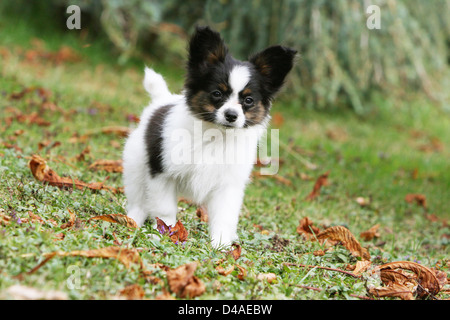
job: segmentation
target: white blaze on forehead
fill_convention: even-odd
[[[231,71],[229,77],[229,83],[234,94],[236,94],[243,90],[248,83],[250,79],[250,72],[247,66],[235,66]]]

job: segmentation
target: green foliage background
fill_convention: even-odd
[[[79,0],[25,1],[21,0],[0,5],[5,10],[27,11],[43,21],[48,21],[48,16],[53,15],[60,21],[61,29],[65,28],[65,8],[74,3],[82,8],[82,29],[89,30],[91,35],[107,37],[120,53],[119,62],[123,62],[134,56],[149,55],[166,62],[183,65],[185,55],[186,40],[196,24],[209,24],[222,33],[235,56],[242,59],[266,46],[279,43],[296,48],[300,52],[295,70],[291,75],[286,92],[288,98],[307,108],[330,109],[349,106],[359,114],[368,113],[375,107],[373,93],[403,97],[417,90],[450,111],[449,97],[445,89],[449,87],[450,0],[378,0],[374,1],[360,0],[248,0],[194,0],[190,1],[172,0],[157,1],[133,0]],[[365,24],[370,14],[365,12],[370,5],[380,6],[381,29],[370,30]]]

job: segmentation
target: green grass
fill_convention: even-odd
[[[156,284],[145,282],[136,266],[127,269],[115,259],[71,257],[55,257],[35,272],[19,280],[14,276],[31,270],[43,260],[43,254],[48,252],[97,249],[121,243],[123,247],[139,248],[145,266],[160,263],[173,268],[192,261],[199,261],[196,274],[206,286],[206,292],[198,299],[349,299],[366,295],[365,282],[338,272],[285,266],[286,262],[342,269],[358,260],[341,245],[319,257],[311,253],[323,247],[316,242],[306,241],[297,234],[296,228],[301,218],[308,217],[320,228],[338,225],[346,226],[359,240],[359,233],[380,224],[380,238],[360,243],[369,250],[374,265],[400,260],[417,261],[428,267],[437,267],[448,273],[448,224],[450,191],[450,117],[422,97],[411,95],[409,102],[376,97],[376,108],[362,119],[347,111],[319,112],[306,110],[283,94],[272,109],[283,116],[284,122],[279,126],[281,167],[278,174],[292,181],[290,187],[271,178],[255,178],[247,190],[239,226],[242,256],[235,262],[224,253],[210,248],[206,224],[195,216],[195,207],[180,203],[179,218],[190,233],[185,245],[176,245],[167,237],[148,237],[155,233],[149,221],[143,228],[135,230],[106,222],[86,222],[92,216],[125,212],[125,198],[123,194],[60,189],[42,184],[34,179],[27,165],[31,154],[39,153],[58,174],[88,182],[103,181],[114,187],[122,187],[121,174],[90,171],[88,166],[97,159],[120,159],[123,139],[114,135],[94,134],[85,142],[70,142],[71,138],[109,126],[134,126],[128,115],[138,115],[149,100],[141,85],[144,64],[150,65],[165,75],[174,91],[181,89],[184,70],[151,60],[131,62],[123,66],[118,66],[108,44],[81,38],[77,34],[48,32],[41,35],[46,51],[57,51],[61,45],[71,46],[82,58],[78,62],[57,64],[42,60],[31,62],[24,59],[24,51],[33,48],[32,39],[39,34],[25,20],[12,24],[4,19],[0,26],[1,69],[0,86],[0,180],[0,211],[13,218],[9,224],[0,226],[0,297],[4,297],[6,289],[17,283],[41,289],[63,291],[72,299],[110,299],[129,284],[140,284],[147,298],[152,299],[168,288],[165,272],[157,267],[152,274],[163,281]],[[10,95],[33,86],[45,88],[51,92],[50,100],[68,113],[41,109],[42,102],[36,92],[30,92],[21,99],[10,99]],[[13,121],[10,126],[4,126],[5,119],[13,114],[15,108],[25,114],[36,112],[52,124],[47,127]],[[428,213],[438,216],[438,221],[430,221],[422,208],[404,201],[407,193],[421,193],[427,197]],[[322,188],[320,196],[312,203],[304,200],[312,189],[316,178],[329,170],[329,185]],[[244,280],[239,280],[237,268],[228,276],[220,276],[214,267],[221,258],[225,267],[237,263],[249,271]],[[81,221],[80,227],[68,230],[59,227],[69,219],[69,208]],[[29,211],[39,216],[47,223],[17,223],[17,218],[28,218]],[[80,285],[72,289],[66,286],[72,275],[71,267],[79,271]],[[277,280],[271,284],[256,279],[259,273],[277,274]],[[420,150],[434,138],[441,144],[440,149],[427,152]],[[43,141],[60,142],[59,147],[38,149],[38,144]],[[88,146],[92,149],[83,162],[74,159]],[[355,200],[358,196],[370,199],[370,205],[362,208]],[[275,246],[277,237],[288,240],[283,246]],[[301,285],[324,289],[320,292],[300,287]],[[20,150],[6,147],[5,143],[17,146]],[[65,235],[63,241],[56,237],[61,233]],[[312,180],[300,179],[307,174]],[[315,164],[313,171],[306,163]],[[444,293],[439,298],[449,298]]]

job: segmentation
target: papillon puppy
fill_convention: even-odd
[[[141,227],[148,217],[162,219],[168,226],[176,224],[177,204],[179,197],[184,197],[207,209],[211,243],[214,248],[230,246],[237,238],[237,225],[246,186],[249,181],[253,165],[256,160],[258,142],[269,121],[272,100],[283,84],[286,76],[292,68],[296,51],[282,46],[272,46],[250,57],[248,61],[238,61],[231,56],[220,34],[207,27],[197,27],[189,43],[189,54],[187,66],[187,75],[183,92],[179,96],[170,92],[162,76],[149,69],[145,69],[144,87],[151,97],[151,103],[142,113],[138,127],[131,133],[126,142],[123,154],[123,169],[124,187],[127,200],[127,214]]]

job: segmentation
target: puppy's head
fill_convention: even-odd
[[[243,128],[263,123],[268,116],[272,98],[281,87],[287,74],[292,68],[296,51],[282,46],[272,46],[250,57],[248,61],[238,61],[231,56],[220,34],[207,27],[197,27],[195,32],[190,41],[189,46],[188,72],[185,86],[187,101],[191,111],[198,118],[226,127]]]

